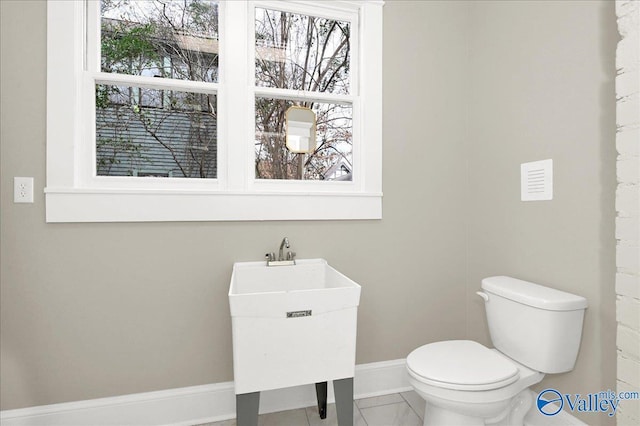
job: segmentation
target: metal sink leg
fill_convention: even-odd
[[[327,411],[326,413],[327,405],[327,381],[315,384],[319,415],[321,419],[326,419]]]
[[[251,392],[253,393],[236,394],[236,410],[237,426],[257,426],[258,422],[259,404],[260,392]]]
[[[353,426],[354,413],[353,408],[354,403],[353,386],[353,377],[344,379],[334,380],[333,382],[336,404],[337,417],[339,426]]]

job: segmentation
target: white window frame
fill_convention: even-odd
[[[303,220],[380,219],[382,215],[382,1],[321,1],[221,1],[219,83],[208,83],[159,79],[97,72],[100,57],[85,55],[93,43],[99,43],[99,27],[85,24],[92,18],[98,23],[99,12],[95,2],[48,0],[47,58],[47,155],[46,222],[222,221],[251,220]],[[260,180],[253,177],[255,125],[254,103],[256,93],[269,94],[272,89],[254,87],[253,11],[255,6],[282,9],[298,13],[341,19],[357,23],[357,53],[352,59],[352,69],[367,70],[357,74],[347,99],[353,105],[354,123],[354,179],[350,182]],[[95,175],[95,82],[113,84],[136,85],[151,88],[169,88],[217,94],[218,100],[217,179],[201,179],[134,177],[107,177]],[[319,93],[313,99],[332,102],[339,100],[339,95]],[[291,97],[299,98],[299,94],[291,90]]]

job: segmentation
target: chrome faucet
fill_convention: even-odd
[[[287,251],[286,258],[284,254],[284,248],[290,248],[290,244],[288,239],[286,236],[282,241],[279,248],[279,253],[276,261],[275,254],[272,252],[265,255],[267,259],[267,266],[286,266],[295,265],[295,259],[296,253],[291,251]]]
[[[283,253],[283,247],[290,248],[290,246],[289,241],[287,237],[284,237],[281,243],[279,248],[279,252],[278,261],[284,261],[285,259]]]

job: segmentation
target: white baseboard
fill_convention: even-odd
[[[0,425],[5,426],[66,426],[105,425],[174,425],[185,426],[235,418],[235,395],[233,381],[214,384],[112,397],[11,410],[0,411]],[[361,398],[388,394],[411,390],[406,374],[404,359],[356,365],[354,381],[354,398]],[[260,403],[260,413],[266,413],[316,405],[315,389],[313,385],[306,385],[297,387],[261,392]],[[334,402],[333,389],[329,385],[328,402]]]
[[[127,395],[20,409],[0,411],[0,426],[59,426],[160,425],[187,426],[235,418],[235,395],[233,381],[206,385]],[[402,392],[411,390],[405,368],[405,359],[395,360],[357,365],[355,369],[354,386],[354,395],[356,399]],[[314,384],[295,387],[261,392],[260,401],[260,413],[268,413],[317,405]],[[532,413],[528,414],[525,422],[526,426],[543,426],[551,424],[557,424],[577,426],[586,424],[564,411],[554,419]],[[328,402],[334,402],[333,388],[329,386]]]

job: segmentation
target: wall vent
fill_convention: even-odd
[[[544,160],[526,163],[521,164],[521,201],[549,200],[553,200],[553,166],[552,159]]]

